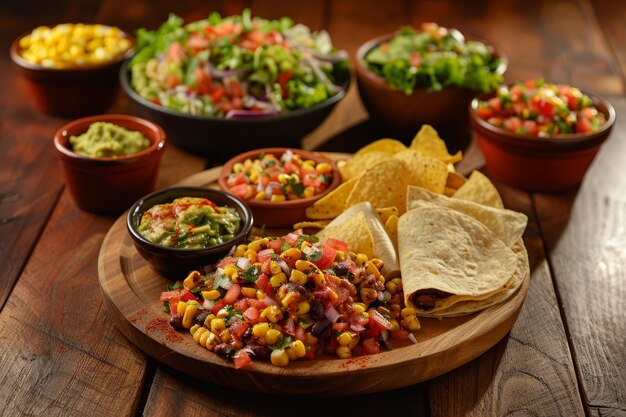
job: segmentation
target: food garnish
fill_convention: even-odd
[[[252,16],[247,8],[241,15],[222,17],[216,12],[205,19],[183,25],[183,19],[173,14],[155,31],[140,29],[137,34],[137,53],[130,63],[131,85],[142,97],[155,103],[178,111],[195,115],[231,118],[261,117],[311,107],[321,103],[343,90],[341,86],[347,65],[347,53],[334,49],[327,31],[313,32],[305,25],[297,24],[287,18],[272,21]]]
[[[524,83],[518,82],[510,87],[502,86],[498,88],[496,96],[488,100],[479,101],[476,110],[477,116],[493,125],[517,134],[541,137],[565,137],[569,134],[594,132],[599,130],[606,122],[604,114],[598,110],[589,96],[583,93],[577,88],[562,84],[555,84],[546,82],[542,79],[533,79]]]

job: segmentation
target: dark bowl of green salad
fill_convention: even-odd
[[[454,125],[468,126],[467,108],[474,94],[492,92],[502,81],[502,77],[507,67],[507,59],[481,40],[467,40],[457,29],[448,29],[433,23],[425,23],[420,30],[410,27],[405,27],[394,33],[383,35],[364,43],[357,51],[355,67],[360,96],[371,118],[390,132],[401,137],[413,135],[422,124],[430,124],[439,129]]]
[[[247,9],[241,15],[222,17],[215,12],[205,19],[185,24],[180,17],[173,15],[155,31],[140,29],[137,33],[136,55],[120,70],[121,85],[143,116],[160,123],[174,145],[220,162],[246,150],[269,146],[300,147],[300,140],[321,124],[346,93],[350,83],[350,73],[347,52],[334,49],[327,31],[313,32],[306,26],[295,23],[290,19],[269,20],[251,16]]]
[[[241,243],[247,238],[253,223],[253,215],[250,209],[243,201],[232,195],[218,190],[198,187],[177,187],[156,191],[141,198],[129,209],[126,222],[128,230],[134,245],[141,256],[159,273],[170,278],[179,278],[194,270],[200,269],[213,263],[227,255],[235,246]]]

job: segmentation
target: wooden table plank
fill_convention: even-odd
[[[619,118],[613,134],[604,145],[589,171],[574,200],[567,194],[535,195],[535,204],[550,255],[554,275],[590,409],[593,415],[626,415],[626,409],[626,301],[626,200],[623,193],[626,188],[626,177],[623,173],[626,162],[626,124]],[[626,99],[614,99],[619,114],[626,112]]]
[[[599,25],[602,29],[604,34],[606,43],[613,53],[619,63],[619,67],[623,81],[626,81],[626,27],[624,23],[626,15],[626,3],[622,2],[616,2],[608,0],[593,0],[592,5]]]

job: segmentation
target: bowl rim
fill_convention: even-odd
[[[470,118],[470,122],[485,131],[489,133],[489,138],[496,141],[517,147],[531,145],[560,148],[563,146],[580,144],[597,139],[605,134],[606,131],[611,129],[616,119],[616,113],[612,104],[601,96],[586,90],[581,90],[582,93],[588,95],[596,107],[600,104],[606,108],[606,113],[599,108],[597,109],[605,115],[606,121],[599,130],[593,132],[568,134],[559,136],[545,138],[526,134],[520,134],[514,133],[493,125],[477,116],[476,110],[479,101],[494,96],[495,92],[487,94],[480,94],[474,97],[470,103],[468,110]],[[512,86],[516,83],[509,83],[508,87]]]
[[[228,123],[261,124],[268,123],[296,118],[302,115],[311,113],[325,108],[334,106],[346,96],[351,84],[352,72],[349,65],[346,69],[346,79],[342,85],[343,89],[339,92],[326,100],[311,107],[289,111],[287,112],[255,118],[233,120],[222,117],[195,115],[181,112],[152,102],[139,95],[130,85],[128,68],[130,61],[129,59],[121,65],[119,76],[120,84],[124,92],[136,103],[148,108],[153,111],[168,115],[196,121],[208,121],[216,123]]]
[[[19,41],[26,36],[31,34],[33,30],[23,33],[14,39],[10,46],[10,55],[14,64],[23,69],[40,72],[59,73],[57,74],[75,72],[82,73],[109,67],[117,65],[131,57],[134,53],[134,48],[136,44],[135,39],[130,33],[117,26],[102,24],[104,26],[114,27],[120,30],[124,37],[128,39],[131,43],[130,47],[123,53],[119,54],[112,60],[99,63],[80,66],[73,66],[62,68],[46,67],[42,65],[33,63],[22,57],[19,52]],[[78,22],[87,25],[101,24],[101,23]],[[45,26],[53,27],[63,23]]]
[[[340,173],[336,165],[335,161],[318,152],[288,147],[268,147],[251,150],[241,153],[228,160],[223,166],[218,177],[218,183],[222,191],[230,194],[226,184],[226,180],[231,172],[235,163],[244,161],[246,159],[254,157],[263,152],[273,154],[279,157],[278,153],[283,153],[288,150],[301,155],[308,159],[312,159],[322,161],[328,163],[331,167],[332,179],[327,189],[320,193],[308,198],[301,198],[294,200],[280,201],[274,202],[266,200],[258,200],[252,199],[245,201],[250,207],[268,209],[282,210],[305,206],[308,206],[325,196],[338,187],[341,183]]]
[[[384,34],[368,40],[359,46],[356,53],[355,66],[357,75],[360,75],[380,88],[390,91],[404,93],[404,91],[392,88],[382,77],[368,69],[364,61],[364,57],[373,49],[382,43],[390,39],[398,34],[399,30]],[[501,59],[501,63],[497,68],[495,72],[503,75],[508,68],[508,57],[504,54],[497,50],[489,43],[482,39],[474,37],[470,35],[468,36],[464,34],[465,40],[480,41],[491,50],[492,54]],[[456,89],[472,91],[479,91],[467,88],[455,86],[447,86],[446,89]],[[415,87],[412,91],[421,90],[427,90],[427,87]],[[431,93],[436,93],[439,91],[434,91]]]
[[[142,197],[130,206],[126,215],[126,227],[133,240],[153,252],[161,254],[188,256],[198,255],[199,256],[212,254],[225,250],[229,250],[233,245],[233,243],[245,238],[249,234],[254,222],[253,214],[249,206],[243,201],[233,195],[217,189],[200,187],[182,186],[180,187],[173,187],[157,190]],[[228,205],[234,208],[239,207],[244,214],[239,232],[233,238],[221,244],[204,248],[195,248],[191,249],[167,247],[155,244],[147,239],[137,231],[133,219],[137,216],[141,215],[158,203],[153,204],[148,207],[143,207],[147,202],[154,198],[169,193],[173,195],[166,200],[170,201],[176,198],[185,196],[189,193],[205,194],[207,199],[211,200],[210,195],[217,194],[229,201]]]
[[[54,143],[56,151],[67,159],[86,162],[108,163],[111,162],[122,164],[127,164],[145,158],[154,152],[164,150],[166,143],[166,135],[163,129],[157,124],[149,120],[141,118],[136,116],[124,114],[100,114],[81,118],[70,121],[57,130],[54,136]],[[137,125],[143,125],[156,133],[150,135],[146,135],[151,141],[151,145],[147,148],[139,152],[129,155],[113,157],[92,157],[78,154],[73,151],[63,144],[65,137],[69,141],[69,135],[68,130],[78,125],[84,124],[88,126],[96,122],[106,122],[114,124],[118,120],[122,120]],[[131,127],[126,129],[133,130]]]

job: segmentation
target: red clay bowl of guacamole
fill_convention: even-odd
[[[233,247],[246,239],[253,223],[253,216],[251,210],[243,201],[232,195],[218,190],[196,187],[178,187],[156,191],[139,199],[129,210],[127,217],[127,228],[137,251],[159,273],[167,277],[180,277],[192,270],[204,267],[227,255]]]
[[[99,213],[119,213],[125,210],[136,200],[154,189],[162,155],[165,149],[166,137],[164,131],[156,124],[137,117],[126,115],[107,114],[88,117],[75,120],[61,127],[56,133],[54,139],[55,152],[62,164],[68,188],[75,202],[81,209]]]

